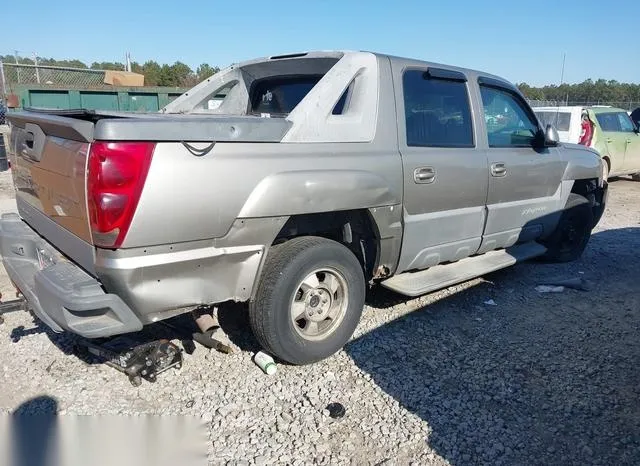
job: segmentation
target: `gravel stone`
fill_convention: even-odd
[[[640,183],[622,179],[611,182],[608,207],[581,260],[566,264],[525,263],[417,299],[406,299],[378,287],[370,291],[362,319],[351,342],[335,356],[311,366],[298,367],[281,364],[273,377],[265,376],[250,360],[258,345],[247,327],[246,309],[238,304],[220,308],[237,351],[227,356],[198,346],[192,355],[185,355],[183,369],[160,374],[156,383],[133,388],[124,375],[95,361],[85,362],[73,353],[74,336],[53,333],[27,312],[9,313],[0,327],[0,413],[35,414],[39,413],[187,415],[199,417],[208,426],[210,464],[382,464],[421,464],[443,466],[449,464],[640,464],[640,405],[636,402],[640,385],[638,331],[640,327],[640,260]],[[569,290],[541,296],[534,287],[553,278],[565,279],[581,277],[593,285],[590,291]],[[10,172],[0,173],[0,208],[11,193]],[[331,403],[344,404],[347,415],[334,421],[323,408]],[[6,298],[13,295],[11,285],[2,270],[0,274],[0,290]],[[150,339],[167,330],[154,324],[138,335]],[[498,306],[481,305],[490,297]]]

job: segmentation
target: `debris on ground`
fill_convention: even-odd
[[[340,403],[336,402],[333,402],[328,405],[324,408],[328,411],[329,415],[332,419],[338,419],[344,417],[346,410],[344,406]]]
[[[539,285],[535,287],[535,290],[540,293],[563,293],[565,288],[563,286],[543,285]]]
[[[272,375],[276,373],[277,369],[275,362],[271,356],[262,351],[257,352],[254,357],[254,362],[268,375]]]
[[[580,277],[568,279],[549,280],[544,283],[540,284],[540,286],[559,287],[563,287],[583,291],[590,291],[590,287],[584,278]]]
[[[490,300],[484,301],[485,306],[486,305],[493,306],[497,306],[497,303],[492,299],[488,299]]]

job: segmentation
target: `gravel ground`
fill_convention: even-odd
[[[640,184],[621,179],[611,184],[609,206],[582,259],[571,264],[553,265],[529,262],[409,302],[380,288],[370,294],[360,327],[345,349],[326,361],[307,367],[279,366],[275,376],[266,376],[250,361],[257,344],[247,328],[246,311],[240,305],[222,309],[221,322],[232,338],[237,350],[229,356],[199,348],[191,355],[186,355],[183,369],[162,374],[157,383],[134,388],[120,373],[103,365],[85,362],[72,353],[73,337],[53,334],[25,312],[9,314],[0,329],[0,412],[57,412],[61,414],[185,414],[201,416],[211,429],[209,460],[214,464],[481,464],[640,464],[640,374],[636,365],[640,355],[640,266],[636,252],[640,247]],[[562,293],[539,294],[534,286],[552,279],[582,277],[591,284],[591,291],[566,290]],[[331,419],[324,409],[329,402],[340,402],[347,408],[343,419]],[[0,174],[0,200],[10,197],[8,174]],[[8,297],[11,289],[3,272],[0,282],[0,290]],[[148,329],[143,336],[165,332],[161,327]]]

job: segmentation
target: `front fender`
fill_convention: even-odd
[[[573,144],[563,144],[562,150],[564,159],[567,163],[563,176],[563,180],[597,179],[601,182],[602,174],[602,160],[598,152],[594,150],[581,145]]]
[[[264,178],[251,193],[240,212],[238,218],[270,217],[368,208],[395,205],[401,203],[401,194],[393,191],[386,180],[380,176],[366,171],[354,170],[314,170],[312,171],[294,171],[277,173]]]

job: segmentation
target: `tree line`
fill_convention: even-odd
[[[557,85],[553,84],[540,87],[531,86],[525,82],[517,84],[519,88],[528,99],[533,100],[581,103],[640,103],[640,84],[622,83],[615,80],[599,79],[595,81],[588,79],[581,83]],[[218,67],[203,63],[194,70],[184,63],[177,61],[173,65],[163,64],[150,60],[141,64],[137,62],[131,62],[132,71],[145,75],[145,86],[191,87],[219,71]],[[49,58],[38,58],[38,63],[42,65],[109,70],[125,70],[124,62],[94,62],[88,65],[79,60],[60,60]],[[0,56],[0,60],[7,63],[15,63],[15,57],[11,55]],[[26,57],[18,57],[18,63],[34,65],[33,59]]]
[[[543,100],[576,103],[584,103],[599,104],[615,103],[619,105],[635,103],[637,105],[640,101],[640,84],[626,83],[622,83],[615,80],[611,80],[599,79],[595,81],[589,79],[580,83],[574,84],[548,85],[540,87],[533,87],[525,83],[517,84],[519,88],[528,99],[535,100]]]
[[[194,70],[184,63],[177,61],[173,65],[163,64],[150,60],[141,64],[137,62],[131,62],[131,71],[145,75],[145,86],[191,87],[219,71],[218,67],[203,63]],[[38,65],[54,66],[100,70],[125,70],[125,63],[115,62],[94,62],[89,65],[77,59],[69,60],[60,60],[49,58],[38,58]],[[11,55],[0,56],[0,61],[7,63],[15,63],[15,56]],[[33,59],[26,57],[18,57],[18,64],[35,64]]]

